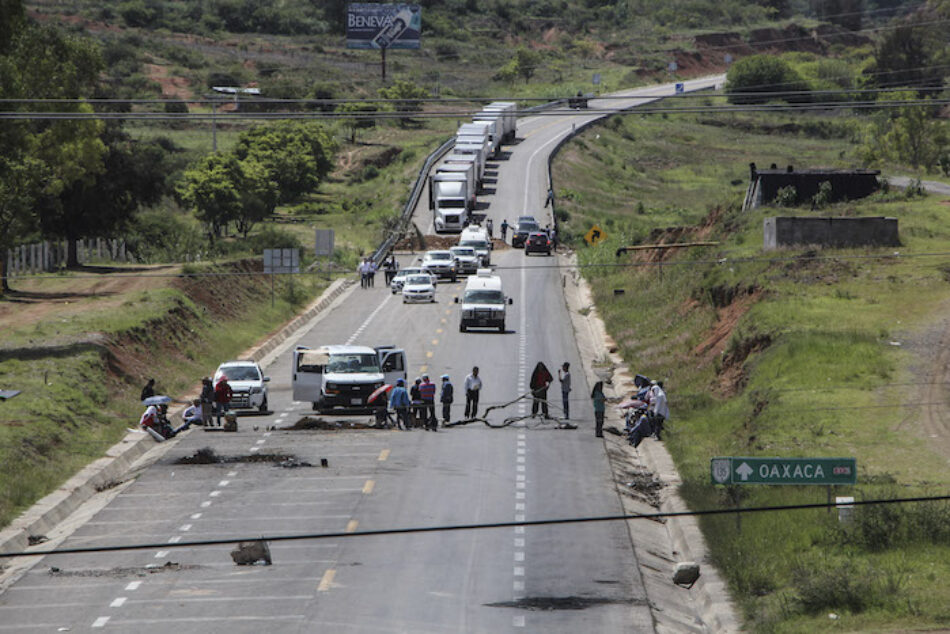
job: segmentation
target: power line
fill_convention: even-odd
[[[0,553],[0,558],[128,551],[150,549],[187,548],[230,545],[243,541],[259,541],[276,542],[330,539],[345,539],[366,537],[468,531],[502,528],[565,525],[615,521],[626,521],[647,519],[654,520],[682,517],[705,517],[725,515],[778,512],[835,508],[837,504],[827,503],[802,504],[752,507],[726,509],[711,509],[695,511],[677,511],[635,514],[628,514],[485,523],[456,524],[421,527],[396,528],[350,532],[311,533],[296,535],[257,535],[237,538],[183,541],[171,545],[166,542],[146,543],[123,545],[64,548],[44,551],[20,551]],[[950,495],[865,500],[849,502],[850,506],[877,506],[926,502],[941,502],[950,501]]]

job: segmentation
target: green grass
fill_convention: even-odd
[[[950,240],[950,209],[937,197],[908,199],[896,192],[813,212],[807,209],[739,211],[750,162],[808,167],[850,165],[855,148],[846,136],[816,139],[804,132],[792,137],[760,132],[783,122],[758,116],[739,123],[753,132],[737,132],[736,123],[708,125],[689,116],[641,118],[631,115],[591,130],[566,146],[554,164],[559,211],[570,215],[562,232],[575,241],[583,264],[616,264],[616,246],[652,240],[651,232],[675,225],[705,228],[663,234],[675,241],[718,240],[720,245],[667,256],[662,271],[643,256],[621,256],[635,266],[584,269],[608,328],[632,370],[666,380],[672,411],[667,444],[685,481],[681,491],[692,508],[732,508],[725,491],[709,484],[709,458],[719,455],[807,456],[855,456],[859,467],[858,486],[837,488],[837,494],[868,498],[945,492],[950,484],[946,458],[919,433],[918,384],[933,379],[920,355],[930,347],[924,333],[938,327],[950,299],[945,257],[888,258],[895,250],[907,255],[944,252]],[[862,514],[862,527],[885,526],[895,537],[885,548],[875,548],[868,534],[850,538],[824,510],[744,516],[739,533],[734,517],[704,518],[702,525],[715,560],[730,583],[751,632],[886,631],[905,626],[947,627],[949,593],[939,582],[950,546],[947,532],[919,537],[928,520],[920,513],[901,513],[884,521]],[[898,216],[903,246],[885,249],[819,250],[818,255],[838,258],[802,262],[806,248],[761,252],[763,218],[775,214]],[[825,490],[805,487],[741,488],[743,506],[824,502]],[[589,249],[576,239],[595,222],[608,231],[608,241]],[[721,300],[726,289],[740,289],[736,305]],[[708,352],[717,323],[724,338]],[[830,579],[842,584],[841,595],[824,586]],[[741,299],[753,288],[755,301]],[[615,298],[615,287],[628,290]],[[827,125],[849,125],[836,119]]]
[[[168,288],[133,293],[120,310],[88,311],[79,319],[66,321],[53,317],[17,331],[9,340],[5,337],[5,346],[24,346],[14,354],[0,356],[0,383],[23,391],[20,395],[4,403],[0,416],[0,527],[5,525],[36,500],[50,492],[121,438],[127,427],[135,428],[142,409],[137,396],[147,377],[155,377],[160,391],[176,397],[198,388],[202,376],[211,374],[220,362],[231,359],[294,316],[304,304],[326,288],[326,282],[314,276],[300,276],[292,296],[285,280],[278,283],[272,308],[269,279],[257,278],[218,278],[216,284],[241,300],[238,311],[227,318],[212,318],[209,307],[198,305],[180,290]],[[92,343],[67,343],[56,349],[35,349],[29,345],[31,341],[68,340],[93,331],[109,335],[109,347]]]

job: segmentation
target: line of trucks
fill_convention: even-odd
[[[472,122],[461,124],[456,134],[453,150],[429,178],[429,207],[433,214],[433,224],[436,232],[461,232],[470,221],[477,204],[477,193],[484,183],[486,162],[492,158],[500,158],[502,143],[509,142],[515,139],[516,131],[517,105],[513,102],[493,102],[474,115]]]

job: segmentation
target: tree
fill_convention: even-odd
[[[899,107],[896,117],[891,120],[889,130],[883,138],[883,146],[888,149],[892,157],[915,168],[922,167],[928,171],[933,169],[947,141],[943,123],[931,117],[927,106],[908,106]],[[905,98],[913,98],[913,93],[898,93]]]
[[[943,86],[943,71],[945,67],[945,45],[947,34],[928,24],[909,24],[885,32],[875,50],[874,61],[865,71],[869,84],[879,87],[911,87],[921,89],[929,88],[938,89]],[[935,91],[920,90],[921,96],[934,95]]]
[[[5,253],[14,246],[19,238],[34,230],[35,226],[34,205],[42,194],[43,184],[46,178],[46,165],[40,161],[27,157],[12,157],[8,155],[0,155],[0,256],[0,295],[10,290],[7,274]]]
[[[208,226],[209,241],[213,243],[223,227],[229,222],[235,220],[241,212],[241,203],[238,185],[241,179],[239,162],[234,153],[211,153],[195,167],[186,171],[178,185],[177,190],[182,202],[195,209],[197,218]]]
[[[540,53],[521,46],[516,50],[514,60],[516,73],[524,78],[526,85],[541,64],[542,59]]]
[[[377,113],[379,109],[376,103],[349,101],[336,105],[336,112],[343,114],[352,116],[345,116],[340,119],[341,125],[347,130],[350,143],[356,143],[357,130],[372,128],[376,126],[376,119],[368,115],[371,113]]]
[[[414,113],[421,112],[422,104],[419,100],[430,96],[426,89],[408,80],[398,80],[388,87],[379,89],[378,93],[381,98],[394,101],[390,106],[399,112]],[[400,124],[404,126],[409,124],[412,120],[409,116],[399,118]]]
[[[772,99],[779,99],[790,102],[806,102],[810,100],[807,84],[789,64],[782,59],[771,55],[755,55],[738,60],[728,70],[726,90],[730,102],[737,104],[751,104],[764,103]],[[772,93],[793,93],[776,95]]]

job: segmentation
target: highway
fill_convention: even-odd
[[[121,488],[113,500],[69,537],[64,547],[143,543],[162,544],[150,550],[48,556],[0,596],[0,632],[66,631],[184,632],[652,632],[654,627],[627,526],[618,522],[274,542],[272,566],[235,566],[226,546],[175,548],[179,541],[439,526],[614,514],[622,512],[602,441],[594,436],[589,393],[566,311],[555,257],[525,256],[519,250],[498,249],[492,259],[514,304],[509,307],[507,332],[458,332],[458,307],[452,302],[463,284],[439,284],[434,305],[404,305],[377,280],[376,289],[347,291],[297,343],[311,346],[334,343],[396,344],[407,349],[410,379],[426,371],[434,380],[448,372],[457,388],[453,419],[462,418],[462,381],[473,365],[480,366],[484,382],[481,409],[524,395],[533,365],[542,360],[553,373],[564,360],[572,364],[574,383],[570,431],[533,418],[497,430],[478,423],[431,432],[351,429],[332,431],[288,429],[310,410],[310,404],[291,401],[290,350],[284,350],[268,367],[272,414],[241,417],[237,434],[191,431],[160,461]],[[519,121],[518,143],[506,147],[507,158],[493,162],[491,192],[480,197],[497,230],[502,220],[533,213],[545,225],[546,156],[562,138],[593,115],[579,111],[561,117],[535,116]],[[240,461],[203,465],[175,463],[205,446],[220,456],[243,457],[289,454],[317,466],[286,469],[269,462]],[[526,400],[492,414],[492,423],[529,413]],[[549,393],[554,413],[561,408],[556,380]],[[671,94],[672,85],[635,91]],[[421,207],[416,221],[423,226],[432,219]]]

